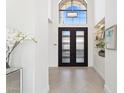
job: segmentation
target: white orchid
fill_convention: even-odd
[[[9,63],[9,59],[11,54],[16,47],[21,43],[23,43],[24,40],[31,40],[36,43],[37,43],[37,42],[34,37],[28,34],[25,34],[21,32],[17,31],[13,30],[15,31],[9,31],[7,34],[7,38],[6,43],[7,49],[6,53],[7,55],[6,59],[7,63]]]

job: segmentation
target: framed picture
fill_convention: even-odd
[[[111,28],[106,29],[105,33],[106,43],[106,47],[107,49],[116,50],[117,48],[117,25],[114,25],[110,27]]]

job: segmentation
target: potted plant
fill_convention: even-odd
[[[98,53],[99,56],[105,57],[105,42],[104,41],[100,41],[97,45],[96,43],[97,48],[101,48],[100,49]]]

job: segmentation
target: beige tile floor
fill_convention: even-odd
[[[64,67],[62,68],[50,68],[49,71],[50,71],[49,75],[50,91],[49,93],[104,93],[104,81],[93,68],[74,67],[72,68],[73,67],[68,68],[70,67]]]

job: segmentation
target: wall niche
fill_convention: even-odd
[[[95,45],[94,43],[95,47],[96,48],[98,49],[98,55],[102,57],[105,57],[105,18],[103,18],[95,27]]]

